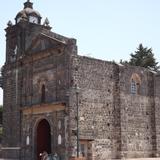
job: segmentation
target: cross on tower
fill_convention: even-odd
[[[27,0],[24,4],[24,8],[33,8],[32,5],[34,4],[29,1],[31,0]]]

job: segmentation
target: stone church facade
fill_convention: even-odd
[[[24,5],[24,9],[17,14],[15,19],[16,23],[13,25],[10,21],[6,29],[6,60],[2,70],[2,77],[0,77],[0,85],[3,89],[4,94],[3,129],[2,154],[2,158],[7,159],[30,160],[40,160],[39,154],[44,151],[51,153],[57,153],[62,160],[67,160],[77,155],[77,134],[79,145],[79,155],[84,157],[87,160],[97,160],[150,157],[156,157],[160,156],[160,74],[152,72],[145,68],[119,65],[115,63],[78,55],[77,50],[76,39],[65,37],[51,31],[47,18],[42,26],[41,21],[41,16],[37,11],[33,10],[33,4],[28,0]]]

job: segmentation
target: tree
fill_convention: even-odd
[[[159,65],[158,67],[158,62],[156,62],[156,58],[155,60],[154,55],[152,51],[152,48],[143,47],[142,43],[141,45],[140,43],[137,49],[134,54],[132,52],[130,55],[131,57],[128,63],[128,61],[122,61],[121,59],[120,63],[125,64],[127,64],[135,66],[139,66],[151,69],[152,70],[157,71],[160,67]]]

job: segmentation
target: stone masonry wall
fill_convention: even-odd
[[[84,139],[92,142],[93,147],[92,152],[92,158],[101,160],[106,159],[111,159],[123,157],[127,158],[146,157],[155,157],[157,150],[156,131],[156,121],[158,121],[158,112],[155,118],[155,110],[158,110],[159,100],[157,98],[156,103],[154,98],[155,78],[155,74],[144,68],[127,66],[127,67],[108,62],[80,56],[72,56],[72,90],[70,100],[70,125],[71,129],[70,132],[76,128],[76,122],[77,120],[75,116],[76,112],[76,98],[75,94],[78,87],[79,121],[80,139]],[[138,75],[140,82],[138,92],[137,94],[131,94],[131,78],[134,74]],[[71,139],[72,145],[76,147],[76,138],[72,134]],[[157,85],[159,82],[157,79],[156,81]]]
[[[59,56],[55,53],[54,55],[54,53],[42,59],[32,62],[32,64],[26,64],[24,67],[25,73],[23,77],[23,81],[22,96],[23,94],[22,100],[22,104],[23,106],[27,106],[34,105],[42,103],[41,101],[42,91],[42,85],[45,85],[45,102],[43,103],[49,103],[59,101],[64,101],[65,99],[65,86],[66,88],[68,82],[67,79],[67,73],[64,54],[63,54]]]
[[[19,72],[18,74],[18,69],[15,68],[11,70],[12,69],[6,69],[5,67],[4,82],[4,99],[3,122],[3,149],[3,157],[10,158],[14,158],[18,156],[19,156],[20,138],[20,118],[19,107],[17,106],[18,102],[18,78]],[[16,148],[15,150],[17,151],[13,152],[7,147],[11,147]],[[7,150],[8,154],[4,154]],[[14,125],[15,124],[17,125]]]
[[[52,104],[60,102],[66,104],[66,109],[61,114],[61,118],[63,118],[62,124],[63,124],[62,130],[63,132],[63,142],[62,140],[63,145],[57,147],[57,124],[58,118],[59,117],[55,116],[56,112],[51,113],[42,115],[32,116],[30,118],[22,117],[23,121],[22,128],[23,128],[22,133],[23,144],[22,144],[25,148],[22,152],[22,157],[28,156],[28,160],[31,156],[34,160],[34,154],[36,154],[35,143],[34,139],[33,139],[35,132],[31,134],[24,126],[28,126],[28,122],[33,128],[32,119],[34,119],[42,117],[48,119],[48,116],[53,119],[51,123],[51,129],[53,130],[52,140],[51,145],[52,143],[52,153],[57,152],[61,157],[63,159],[68,156],[66,152],[66,149],[68,145],[68,115],[64,112],[67,112],[68,100],[67,90],[69,87],[70,82],[69,79],[69,58],[70,54],[76,54],[76,41],[73,39],[67,41],[67,44],[63,50],[55,49],[49,51],[44,52],[43,54],[39,53],[34,54],[27,56],[24,60],[23,66],[24,72],[22,79],[23,83],[22,90],[22,107],[27,108],[25,107],[38,106],[43,106],[43,104]],[[31,138],[32,143],[29,147],[25,145],[25,139],[28,133]],[[41,102],[42,92],[42,86],[45,85],[45,101]],[[33,129],[37,129],[35,125]],[[59,36],[58,38],[63,38]],[[45,111],[45,105],[44,108]],[[30,120],[30,122],[27,121]]]
[[[120,115],[118,94],[119,92],[117,81],[119,81],[119,75],[116,73],[119,72],[118,66],[112,63],[80,56],[76,57],[74,56],[72,60],[73,65],[72,68],[72,78],[73,84],[72,86],[73,90],[73,94],[70,99],[70,112],[69,110],[71,121],[71,129],[76,128],[76,120],[75,116],[76,110],[76,106],[75,87],[79,87],[79,92],[78,97],[79,101],[79,125],[80,139],[84,139],[89,141],[93,141],[92,158],[103,160],[113,158],[118,158],[120,153],[120,144],[121,146],[120,137],[120,119],[119,115]],[[92,157],[87,157],[90,159]]]
[[[64,103],[66,108],[62,113],[52,112],[54,113],[47,113],[39,115],[33,115],[26,117],[22,117],[23,121],[22,128],[22,148],[25,147],[22,151],[22,157],[23,159],[26,155],[29,160],[32,156],[33,160],[36,153],[35,145],[35,139],[34,139],[36,135],[35,131],[36,129],[36,125],[33,126],[33,122],[34,122],[38,119],[43,118],[47,119],[50,123],[51,128],[52,132],[52,142],[51,140],[52,148],[52,153],[58,153],[61,157],[63,159],[68,156],[66,152],[66,148],[68,147],[68,117],[66,113],[68,105],[68,98],[67,91],[69,87],[70,83],[69,68],[69,59],[70,55],[77,53],[76,40],[63,37],[63,36],[56,34],[46,30],[43,30],[43,33],[48,35],[42,39],[44,49],[48,47],[51,39],[54,44],[49,47],[54,47],[48,51],[41,53],[42,48],[39,51],[39,47],[31,46],[34,48],[34,52],[29,54],[24,57],[23,61],[22,92],[21,99],[22,97],[22,107],[26,108],[39,106],[43,106],[44,104]],[[62,134],[62,145],[57,145],[58,141],[58,133],[57,129],[58,125],[58,120],[61,119],[62,126],[61,130]],[[25,143],[27,134],[31,137],[31,144],[27,147]],[[41,102],[42,94],[42,86],[45,85],[45,101]],[[56,42],[60,40],[67,43],[65,46],[61,46]],[[56,38],[54,43],[52,38]],[[30,129],[25,127],[30,125]],[[50,36],[49,40],[47,36]],[[45,104],[44,108],[45,111]]]
[[[53,104],[57,102],[61,102],[65,103],[66,99],[65,98],[65,88],[68,84],[67,77],[67,73],[68,73],[65,61],[66,61],[65,57],[65,53],[61,54],[60,56],[53,52],[48,56],[44,58],[28,63],[25,59],[25,63],[23,66],[23,71],[24,69],[22,80],[23,81],[21,99],[22,97],[22,109],[25,108],[35,107],[44,105],[44,112],[45,110],[45,104]],[[51,127],[52,135],[51,141],[52,147],[52,153],[57,153],[62,156],[65,156],[65,148],[66,144],[65,135],[65,128],[64,126],[61,128],[62,132],[63,145],[57,146],[58,140],[58,120],[62,118],[61,122],[63,126],[65,121],[65,116],[64,111],[61,113],[57,113],[56,111],[52,113],[39,114],[33,115],[32,114],[27,116],[22,114],[21,133],[21,159],[35,159],[36,151],[36,131],[38,120],[45,119],[49,121]],[[45,85],[45,101],[41,102],[42,90],[41,92],[42,85]],[[28,135],[30,138],[30,144],[26,146],[26,139]]]
[[[30,107],[34,105],[43,105],[43,103],[65,102],[67,107],[68,100],[66,95],[66,91],[69,87],[70,82],[69,79],[69,56],[72,54],[76,54],[77,50],[76,44],[76,40],[65,37],[52,32],[44,26],[38,26],[34,24],[24,23],[23,25],[19,24],[6,28],[7,36],[6,61],[3,72],[4,77],[4,106],[3,123],[4,127],[3,146],[3,158],[11,158],[15,159],[20,157],[22,155],[20,153],[21,145],[24,146],[23,142],[24,142],[22,135],[26,135],[22,131],[27,122],[23,116],[21,111],[24,108]],[[45,99],[42,103],[42,86],[45,85]],[[34,150],[31,151],[27,150],[30,155],[34,154]],[[22,124],[22,119],[24,120]]]
[[[36,138],[37,130],[37,126],[40,121],[44,119],[47,120],[51,128],[50,127],[51,133],[51,153],[56,153],[63,159],[66,157],[65,152],[66,154],[65,145],[65,129],[64,131],[65,125],[65,119],[63,110],[58,112],[54,112],[46,114],[44,113],[32,115],[24,115],[22,121],[22,127],[23,125],[22,132],[22,142],[21,159],[24,160],[36,159],[36,147],[37,143]],[[62,144],[60,145],[58,145],[58,136],[61,135],[62,137]],[[26,144],[27,135],[29,138],[29,144]],[[60,120],[61,125],[62,126],[58,127],[59,126],[58,124]]]
[[[157,156],[160,157],[160,74],[158,73],[155,77],[155,111],[156,127],[156,140],[157,144],[156,142],[157,148]]]
[[[120,93],[121,115],[121,126],[122,156],[131,158],[132,157],[136,158],[137,157],[154,157],[156,152],[156,143],[155,120],[155,113],[154,90],[154,74],[150,72],[146,69],[138,67],[126,67],[122,66],[124,67],[120,67]],[[140,78],[141,83],[140,81],[139,89],[137,94],[131,94],[131,79],[133,74],[137,74]]]

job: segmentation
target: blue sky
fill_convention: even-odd
[[[160,55],[159,57],[160,49],[160,0],[66,0],[57,0],[59,1],[51,0],[31,0],[34,4],[34,9],[40,11],[42,18],[43,16],[42,23],[47,16],[53,29],[51,30],[53,31],[66,36],[76,38],[79,52],[80,55],[84,55],[106,60],[114,60],[118,62],[121,59],[128,60],[130,53],[134,51],[141,42],[143,45],[148,47],[152,47],[154,53],[157,60],[160,62]],[[0,13],[0,66],[4,65],[5,57],[5,33],[4,28],[6,28],[8,20],[11,20],[14,24],[14,19],[18,11],[22,10],[25,0],[6,0],[1,2]],[[0,90],[0,104],[2,104],[2,90]]]

